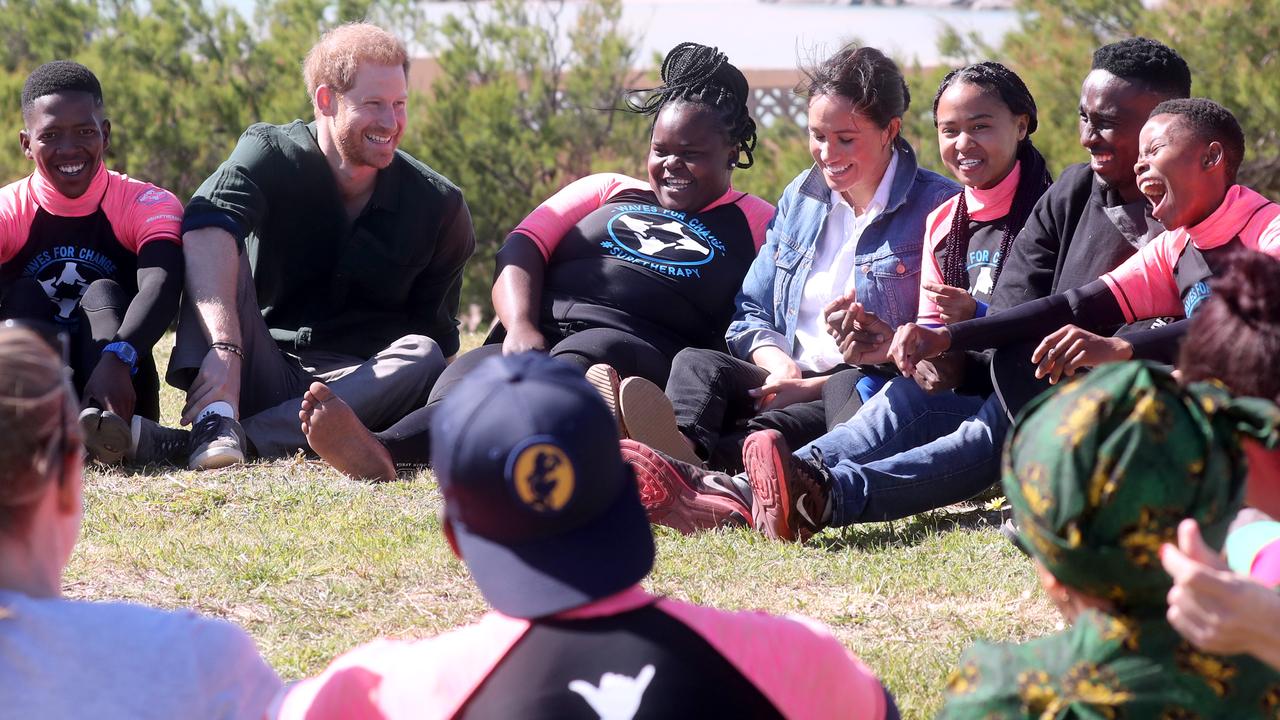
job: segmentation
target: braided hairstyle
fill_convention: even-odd
[[[40,498],[49,482],[61,479],[63,460],[79,440],[76,399],[56,354],[44,340],[29,329],[4,327],[0,331],[0,533],[20,526],[28,515],[27,509]]]
[[[660,71],[661,85],[656,88],[629,90],[625,101],[627,110],[656,118],[659,112],[669,104],[683,102],[699,104],[710,108],[721,121],[730,141],[746,159],[734,162],[736,167],[746,169],[754,164],[753,154],[757,141],[756,125],[748,110],[749,88],[746,78],[717,48],[686,42],[676,46],[664,58]]]
[[[1044,159],[1029,138],[1038,126],[1036,105],[1033,97],[1021,78],[1006,66],[996,62],[987,61],[966,66],[948,73],[941,82],[932,104],[935,127],[940,98],[951,85],[962,82],[976,85],[996,94],[1014,115],[1028,115],[1027,136],[1017,143],[1016,161],[1021,163],[1020,177],[1010,209],[1002,220],[1002,238],[999,253],[999,261],[993,276],[993,284],[998,280],[1012,242],[1025,223],[1037,201],[1052,182]],[[943,280],[949,286],[968,289],[969,281],[966,260],[970,236],[966,194],[960,192],[950,228],[943,244],[945,250]]]

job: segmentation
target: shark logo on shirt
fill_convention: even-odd
[[[72,324],[76,322],[74,313],[89,285],[99,279],[113,277],[117,269],[116,263],[96,249],[70,245],[59,245],[39,254],[24,266],[23,274],[33,278],[39,283],[52,303],[57,307],[56,320],[61,323]]]
[[[713,261],[716,257],[725,253],[724,245],[696,218],[689,218],[684,213],[667,210],[656,206],[638,205],[620,206],[607,225],[608,238],[600,245],[614,257],[642,266],[671,277],[702,277],[699,267]]]

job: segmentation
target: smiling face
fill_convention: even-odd
[[[1091,155],[1090,165],[1095,175],[1103,184],[1116,190],[1127,203],[1141,198],[1132,169],[1138,155],[1138,136],[1151,111],[1167,97],[1149,90],[1140,84],[1116,76],[1104,70],[1094,70],[1085,79],[1082,88],[1079,110],[1080,143]]]
[[[349,165],[381,169],[387,167],[391,162],[406,125],[407,81],[403,67],[363,63],[359,66],[353,86],[345,93],[334,93],[326,86],[317,89],[317,102],[322,114],[331,124],[331,132],[343,161]]]
[[[647,164],[650,185],[663,208],[685,212],[694,212],[700,210],[723,195],[729,189],[732,170],[738,154],[737,147],[730,142],[721,121],[711,109],[701,104],[677,102],[669,104],[660,111],[654,124]]]
[[[1168,229],[1192,226],[1207,218],[1221,203],[1230,184],[1226,177],[1222,145],[1216,142],[1207,142],[1197,136],[1178,115],[1160,114],[1150,118],[1141,130],[1139,157],[1134,169],[1137,179],[1137,187],[1152,205],[1152,215]]]
[[[20,132],[20,140],[25,156],[35,162],[38,172],[63,195],[69,198],[78,198],[86,192],[98,168],[109,142],[110,123],[102,117],[102,108],[96,104],[92,95],[86,92],[72,91],[46,95],[36,99],[24,114],[25,129]]]
[[[824,180],[830,189],[840,193],[856,208],[864,207],[872,198],[892,157],[892,144],[900,126],[900,118],[893,118],[885,129],[877,126],[868,116],[857,111],[852,101],[840,95],[817,95],[810,100],[808,116],[809,146],[812,157],[822,171]]]
[[[1027,136],[1029,118],[1026,114],[1014,115],[995,92],[974,83],[957,82],[950,85],[940,98],[936,118],[941,158],[953,176],[969,187],[987,189],[999,184],[1011,171],[1015,163],[1018,143]]]

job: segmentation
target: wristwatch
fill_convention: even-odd
[[[103,350],[103,354],[110,353],[115,355],[125,364],[130,368],[130,375],[136,375],[138,355],[136,349],[129,342],[117,341],[106,345]]]

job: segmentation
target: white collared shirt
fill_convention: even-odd
[[[827,218],[823,235],[817,240],[813,262],[804,287],[796,325],[796,362],[803,371],[824,372],[844,361],[834,339],[827,332],[822,312],[827,303],[853,289],[858,241],[867,227],[887,206],[899,158],[895,151],[870,202],[859,216],[839,192],[832,191],[832,204]]]

